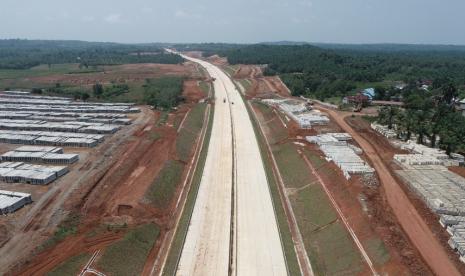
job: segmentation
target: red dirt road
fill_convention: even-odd
[[[460,275],[459,271],[448,257],[446,252],[417,211],[391,173],[371,144],[349,126],[344,119],[346,115],[342,114],[330,109],[325,108],[321,106],[317,106],[317,108],[327,112],[341,127],[345,131],[350,134],[353,138],[362,148],[372,163],[378,174],[381,183],[386,193],[387,199],[400,224],[412,242],[435,274],[440,275]]]

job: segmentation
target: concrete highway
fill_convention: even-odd
[[[265,171],[252,124],[244,102],[230,78],[216,66],[201,60],[183,56],[186,59],[198,63],[206,69],[214,80],[214,88],[216,101],[215,106],[212,132],[205,166],[197,198],[177,270],[177,275],[287,275],[286,264]]]

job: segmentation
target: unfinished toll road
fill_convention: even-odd
[[[287,275],[287,270],[278,227],[266,176],[253,126],[242,98],[229,77],[213,64],[185,56],[184,58],[202,65],[215,80],[214,85],[216,101],[212,132],[204,171],[189,227],[177,269],[177,275],[227,275],[231,274],[242,275]]]

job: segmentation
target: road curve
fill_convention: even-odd
[[[213,81],[216,100],[211,138],[204,170],[197,198],[177,270],[177,275],[287,275],[286,264],[265,171],[252,124],[245,104],[230,78],[216,66],[201,60],[183,56],[184,58],[197,63],[204,67],[215,81]]]

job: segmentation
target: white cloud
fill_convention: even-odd
[[[142,13],[152,13],[153,11],[154,10],[150,7],[143,7],[141,10]]]
[[[95,17],[91,16],[86,16],[88,15],[84,16],[81,18],[81,21],[86,22],[91,22],[95,21]]]
[[[308,18],[303,18],[293,17],[292,19],[291,17],[291,22],[295,24],[302,24],[307,23],[309,22]]]
[[[310,8],[313,6],[313,2],[310,0],[303,0],[299,2],[300,5],[305,7]]]
[[[198,19],[202,19],[204,17],[201,14],[197,13],[192,13],[182,10],[176,10],[174,14],[175,17],[178,18]]]
[[[66,11],[62,11],[59,13],[59,17],[62,19],[66,19],[70,18],[70,14]]]
[[[115,14],[110,14],[104,17],[104,21],[108,23],[114,24],[115,23],[119,23],[123,21],[122,18],[121,14],[117,13],[113,13]]]
[[[188,13],[182,10],[177,10],[174,15],[176,16],[174,17],[183,18],[188,17],[189,15]]]

